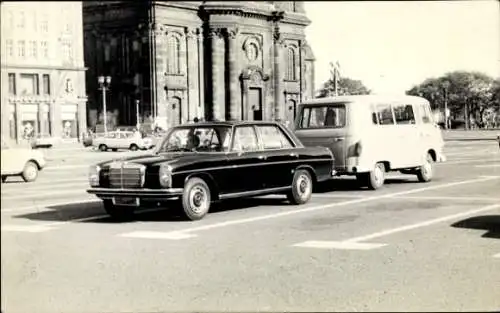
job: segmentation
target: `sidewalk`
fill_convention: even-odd
[[[491,141],[496,141],[498,136],[500,136],[500,129],[494,129],[492,130],[442,130],[443,139],[446,141],[484,141],[484,140],[488,141],[493,140]]]

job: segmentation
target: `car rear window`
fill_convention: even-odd
[[[299,126],[300,129],[318,128],[341,128],[345,127],[346,121],[346,109],[344,104],[337,104],[333,105],[329,105],[319,106],[315,106],[303,107],[302,114]]]

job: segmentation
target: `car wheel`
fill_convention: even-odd
[[[374,190],[378,189],[384,184],[385,178],[385,167],[383,163],[377,163],[372,171],[371,172],[362,174],[357,178],[361,180],[362,184],[366,185],[369,189]]]
[[[138,150],[139,147],[135,144],[131,144],[129,149],[132,151],[134,151]]]
[[[107,147],[105,144],[101,144],[99,147],[99,150],[103,152],[107,151],[108,148]]]
[[[191,220],[199,220],[203,218],[208,212],[210,207],[211,201],[211,196],[210,189],[206,182],[203,179],[195,177],[188,180],[184,187],[184,191],[182,197],[182,203],[183,211],[186,217]]]
[[[118,151],[119,150],[115,148],[111,150],[113,151],[114,152]]]
[[[134,207],[124,206],[120,206],[114,205],[112,201],[110,200],[104,200],[103,202],[106,213],[113,219],[119,221],[128,221],[133,219],[135,211]]]
[[[35,181],[38,175],[38,165],[31,161],[28,161],[25,166],[23,171],[21,175],[24,181],[27,182],[31,182]]]
[[[7,176],[3,175],[2,177],[1,175],[1,179],[2,183],[5,183],[7,179]]]
[[[296,205],[305,203],[309,201],[312,195],[313,185],[313,181],[310,174],[307,170],[300,169],[295,171],[292,183],[292,187],[291,191],[287,193],[287,198],[291,203]]]
[[[431,155],[427,154],[425,162],[418,170],[417,173],[417,177],[420,183],[421,182],[428,182],[432,180],[433,174],[433,167],[432,162],[433,164],[433,159]]]

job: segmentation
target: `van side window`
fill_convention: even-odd
[[[372,120],[373,124],[377,125],[379,124],[378,121],[378,117],[377,112],[374,105],[371,105],[371,110]]]
[[[345,126],[346,120],[346,109],[344,105],[326,105],[324,106],[319,106],[307,107],[303,109],[302,115],[302,119],[300,124],[300,128],[341,128]]]
[[[431,113],[430,112],[426,105],[422,104],[418,106],[420,107],[419,108],[420,114],[422,118],[422,122],[426,124],[432,123]]]
[[[394,120],[391,106],[388,104],[380,104],[378,105],[377,106],[377,113],[380,125],[390,125],[394,124]]]
[[[415,124],[415,119],[412,105],[406,105],[402,104],[400,105],[394,105],[393,108],[396,121],[396,124]]]

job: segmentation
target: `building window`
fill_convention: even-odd
[[[6,41],[6,48],[7,56],[12,57],[14,56],[14,53],[13,40],[9,39],[7,40]]]
[[[48,32],[48,18],[46,14],[45,13],[42,17],[40,24],[40,30],[43,32]]]
[[[172,74],[179,74],[180,72],[180,41],[177,37],[171,36],[167,39],[167,50],[168,48],[167,57],[167,73]]]
[[[287,53],[287,60],[286,65],[287,63],[286,72],[286,80],[288,80],[292,81],[296,80],[296,61],[295,52],[293,48],[288,48]]]
[[[22,10],[19,14],[19,18],[17,22],[17,27],[20,28],[24,28],[25,26],[25,12],[22,12]]]
[[[44,58],[48,58],[48,43],[47,41],[43,41],[40,43],[41,47],[41,51],[42,55]]]
[[[20,94],[23,95],[39,95],[38,80],[38,75],[36,74],[22,74],[21,73],[19,82],[20,88]]]
[[[46,74],[44,74],[43,77],[43,94],[46,95],[50,95],[50,75]]]
[[[37,58],[38,54],[37,43],[36,41],[30,41],[30,46],[29,53],[30,57]]]
[[[12,95],[16,95],[16,85],[15,74],[13,73],[9,73],[8,76],[8,82],[9,94]]]
[[[66,40],[62,42],[62,51],[63,57],[65,61],[70,61],[73,59],[73,55],[72,44],[71,40]]]
[[[19,42],[18,40],[18,56],[21,57],[25,57],[25,42],[24,40],[20,40]]]

